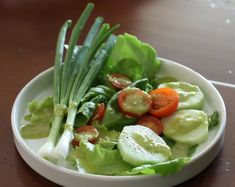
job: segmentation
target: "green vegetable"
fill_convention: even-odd
[[[190,157],[193,155],[198,145],[191,145],[193,146],[189,145],[180,143],[176,143],[172,148],[171,150],[172,152],[172,158]]]
[[[76,116],[75,123],[74,127],[77,128],[83,126],[88,125],[87,123],[91,118],[92,117],[94,112],[96,108],[96,103],[92,102],[85,102],[79,109]]]
[[[138,80],[134,82],[130,85],[128,86],[132,88],[134,88],[132,87],[138,88],[146,92],[148,92],[152,90],[152,86],[149,84],[149,80],[147,78],[143,78],[143,79]]]
[[[122,160],[122,158],[118,150],[117,149],[113,150],[103,148],[103,147],[98,144],[94,145],[88,142],[82,141],[81,140],[80,145],[80,146],[75,149],[72,154],[73,157],[77,162],[78,171],[82,167],[86,172],[95,174],[110,175],[118,175],[124,171],[129,171],[132,167],[132,166]]]
[[[97,104],[98,103],[105,103],[107,102],[106,98],[102,95],[98,95],[91,100],[91,101],[83,103],[79,109],[77,113],[74,125],[75,128],[80,127],[86,125],[88,125],[88,121],[90,120],[93,115],[95,110],[96,110]]]
[[[128,126],[124,127],[120,135],[118,142],[118,148],[122,156],[123,160],[130,164],[135,166],[139,166],[145,164],[154,164],[166,161],[170,158],[171,154],[171,150],[170,149],[164,141],[163,139],[150,129],[144,126],[139,125],[135,125],[133,126]]]
[[[128,173],[132,175],[137,175],[137,174],[141,175],[145,175],[158,174],[165,176],[166,175],[171,175],[176,173],[182,169],[190,160],[190,158],[186,157],[181,157],[183,158],[179,158],[172,160],[160,163],[152,165],[150,164],[140,166],[132,169],[131,172]]]
[[[179,101],[178,110],[185,109],[202,109],[204,105],[204,96],[202,92],[198,86],[190,84],[191,83],[181,82],[170,82],[166,83],[160,84],[158,88],[167,87],[174,89],[179,95]]]
[[[116,25],[110,29],[108,24],[103,24],[102,26],[103,18],[98,16],[90,29],[81,48],[82,49],[77,49],[77,42],[84,27],[94,6],[94,3],[88,3],[80,18],[79,18],[72,31],[68,46],[67,53],[63,56],[63,49],[67,28],[71,25],[71,21],[67,21],[62,27],[58,39],[55,61],[54,78],[54,83],[53,87],[54,91],[54,103],[55,115],[50,133],[46,142],[39,150],[39,155],[54,162],[59,158],[65,159],[67,157],[70,145],[73,135],[73,131],[74,123],[78,107],[79,107],[81,100],[87,91],[91,86],[98,72],[102,66],[115,42],[116,38],[115,36],[110,36],[112,32],[116,30],[120,25]],[[62,121],[67,111],[67,115],[66,122],[63,129],[64,129],[63,133],[58,141],[59,134],[62,126]],[[62,66],[63,57],[64,56],[64,63]]]
[[[173,82],[177,82],[177,78],[176,80],[175,78],[166,76],[167,77],[155,78],[149,83],[153,86],[154,89],[158,88],[159,85],[163,83]]]
[[[75,80],[75,85],[72,87],[76,89],[75,95],[71,95],[70,97],[70,101],[68,109],[68,113],[63,133],[53,152],[54,156],[56,156],[58,160],[59,159],[66,159],[67,156],[69,152],[70,142],[72,141],[73,135],[73,129],[77,111],[77,109],[81,101],[81,100],[91,85],[102,65],[109,53],[110,49],[113,45],[115,41],[115,36],[111,36],[105,44],[99,49],[94,58],[94,59],[91,60],[90,64],[90,68],[87,73],[88,74],[84,74],[84,70],[80,72],[83,73],[85,77],[82,78],[83,82],[80,82],[80,86]],[[81,75],[78,71],[78,77],[83,75]],[[84,64],[87,61],[83,61]]]
[[[136,118],[131,118],[125,117],[123,113],[119,110],[117,99],[118,97],[118,93],[120,92],[117,92],[117,93],[113,95],[111,99],[109,101],[107,105],[104,117],[102,121],[101,120],[101,125],[107,126],[106,127],[110,130],[116,130],[121,131],[124,126],[134,124],[138,121],[137,120]]]
[[[98,144],[102,147],[106,149],[110,149],[111,150],[116,148],[117,146],[118,139],[120,134],[120,132],[113,130],[108,130],[104,125],[94,124],[93,124],[99,132],[99,139]]]
[[[190,157],[193,155],[196,150],[198,146],[199,145],[192,145],[194,146],[190,146],[187,153],[187,156]]]
[[[22,126],[20,130],[21,136],[25,139],[36,139],[46,137],[48,136],[51,128],[51,124],[53,120],[54,115],[53,114],[53,98],[50,97],[46,99],[41,103],[36,102],[38,101],[33,101],[28,104],[29,114],[25,116],[24,120],[28,123],[23,126]]]
[[[198,110],[190,109],[188,110],[181,110],[175,113],[168,117],[166,117],[162,119],[162,123],[164,124],[164,129],[163,131],[164,135],[170,138],[179,143],[190,145],[200,144],[202,142],[208,137],[208,117],[206,113],[202,111]]]
[[[99,74],[99,78],[102,83],[108,85],[107,74],[117,73],[125,75],[134,81],[144,78],[148,78],[151,80],[154,78],[160,66],[160,62],[157,58],[156,50],[148,44],[142,42],[132,35],[126,33],[123,35],[119,35],[116,43],[109,56],[105,65],[102,70]]]
[[[175,141],[169,138],[164,135],[162,137],[163,139],[170,148],[171,148],[177,143]]]
[[[100,95],[104,96],[107,100],[108,101],[116,92],[112,89],[109,88],[109,87],[102,85],[98,85],[98,86],[90,88],[90,89],[84,96],[81,101],[82,105],[85,102],[90,101],[90,100],[98,95]]]
[[[219,115],[218,111],[214,111],[216,112],[212,112],[214,113],[210,115],[208,119],[209,126],[209,130],[215,127],[219,124]]]

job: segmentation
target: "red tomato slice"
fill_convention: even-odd
[[[159,135],[162,134],[163,130],[163,125],[161,121],[157,118],[153,116],[149,115],[145,116],[144,116],[139,119],[137,123],[138,125],[142,125],[147,127],[149,128]]]
[[[75,129],[74,134],[75,132],[75,136],[73,140],[72,141],[72,145],[77,146],[79,146],[80,140],[83,139],[87,140],[88,141],[93,144],[97,142],[99,134],[98,130],[93,126],[89,125],[85,125],[87,126],[78,127],[80,128]]]
[[[179,97],[177,93],[177,92],[170,88],[158,88],[160,89],[156,89],[150,92],[150,94],[152,98],[152,104],[149,112],[156,117],[165,117],[170,115],[177,110],[178,105],[179,101]]]
[[[125,88],[131,84],[132,83],[130,79],[126,76],[121,74],[108,74],[107,77],[109,81],[112,85],[114,88],[121,89]]]
[[[148,112],[151,106],[152,102],[151,98],[149,94],[137,88],[128,88],[121,90],[119,94],[118,95],[118,104],[119,108],[124,115],[128,117],[139,117],[143,115]]]
[[[95,121],[96,120],[101,121],[103,119],[105,112],[105,104],[103,103],[98,103],[95,111],[91,120],[91,121]]]

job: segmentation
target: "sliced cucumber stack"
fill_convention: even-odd
[[[204,104],[204,95],[198,86],[185,82],[170,82],[166,83],[160,84],[158,88],[168,87],[174,89],[179,95],[179,99],[178,110],[185,109],[202,109]]]
[[[188,109],[190,110],[181,110],[168,117],[162,119],[162,124],[163,122],[164,127],[163,131],[164,135],[176,141],[177,142],[189,145],[195,145],[199,144],[208,138],[208,116],[205,112],[198,110],[192,109]]]
[[[122,131],[119,137],[118,144],[118,148],[123,159],[125,161],[134,166],[139,166],[145,164],[154,164],[166,161],[170,158],[171,154],[171,150],[161,137],[156,134],[155,132],[148,128],[144,126],[136,125],[132,125],[134,126],[125,126]]]

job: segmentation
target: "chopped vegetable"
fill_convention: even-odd
[[[98,103],[95,111],[91,120],[91,121],[95,121],[96,120],[101,121],[103,119],[105,112],[105,107],[104,103]]]
[[[148,115],[141,117],[138,121],[137,123],[138,125],[142,125],[147,127],[149,128],[159,135],[161,135],[163,131],[163,125],[161,121],[157,118],[153,116],[149,115]]]
[[[148,112],[152,103],[151,97],[145,92],[137,88],[128,88],[121,90],[119,94],[118,95],[118,105],[120,109],[124,114],[125,116],[130,117],[138,117],[143,115]]]
[[[176,143],[173,147],[172,145],[171,151],[172,149],[172,156],[173,160],[175,158],[190,157],[193,155],[198,145],[197,144],[193,145],[184,144],[180,143]]]
[[[160,89],[156,89],[150,92],[151,98],[152,96],[152,101],[153,101],[149,112],[153,115],[157,117],[165,117],[170,115],[176,111],[178,106],[179,101],[179,97],[177,93],[172,89],[168,88],[158,88]]]
[[[121,74],[117,74],[113,73],[114,74],[108,74],[107,76],[108,80],[112,85],[113,87],[117,89],[121,89],[125,88],[131,84],[132,83],[130,79],[126,76]]]
[[[185,109],[202,109],[204,105],[204,95],[198,86],[185,82],[170,82],[166,83],[160,84],[158,88],[161,88],[166,87],[174,89],[178,94],[179,96],[179,101],[178,110]]]
[[[208,117],[206,113],[200,110],[190,109],[188,110],[181,110],[168,117],[162,119],[162,124],[163,122],[164,128],[163,133],[168,137],[176,141],[176,142],[185,144],[190,145],[197,145],[204,141],[208,136]]]
[[[82,141],[87,141],[91,143],[96,143],[98,139],[99,133],[95,127],[91,125],[85,125],[87,126],[80,127],[76,129],[75,128],[74,135],[74,139],[72,140],[72,144],[75,146],[79,146],[81,140]]]
[[[128,126],[124,127],[120,135],[118,142],[118,148],[124,161],[128,162],[129,163],[134,166],[139,166],[145,164],[154,164],[162,162],[167,161],[171,155],[171,151],[170,149],[164,141],[163,139],[150,129],[146,127],[139,125],[135,125],[133,126]]]
[[[124,115],[120,110],[118,104],[118,96],[120,92],[120,91],[118,92],[112,96],[112,97],[109,101],[107,105],[104,117],[102,121],[101,120],[101,125],[106,127],[110,130],[115,130],[120,131],[122,130],[124,126],[134,124],[138,121],[137,120],[136,118],[130,118]]]

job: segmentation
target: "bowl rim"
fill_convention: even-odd
[[[56,165],[44,159],[39,156],[31,149],[30,149],[26,143],[20,135],[17,124],[20,123],[16,121],[15,113],[16,115],[17,106],[20,101],[20,99],[23,95],[25,91],[28,88],[38,79],[44,75],[45,75],[53,71],[53,67],[50,67],[37,75],[24,86],[18,94],[15,100],[12,108],[11,117],[11,124],[15,142],[16,145],[16,141],[20,144],[27,153],[41,164],[45,165],[45,166],[57,171],[70,175],[78,177],[78,176],[81,177],[89,179],[95,179],[107,181],[123,181],[132,179],[135,180],[140,180],[144,178],[146,179],[148,178],[163,177],[159,175],[158,174],[152,175],[125,176],[113,176],[101,175],[85,173],[79,173],[78,171],[69,169],[67,168]],[[203,80],[208,83],[209,83],[210,86],[214,91],[219,100],[221,107],[222,114],[221,115],[220,126],[216,135],[211,142],[207,145],[206,149],[200,152],[197,156],[192,158],[187,165],[188,165],[195,162],[200,159],[203,155],[210,151],[212,148],[219,140],[223,134],[226,124],[226,110],[224,102],[221,95],[211,82],[197,72],[188,67],[171,60],[163,58],[159,58],[160,61],[164,61],[165,63],[169,63],[175,65],[192,72],[198,76]]]

